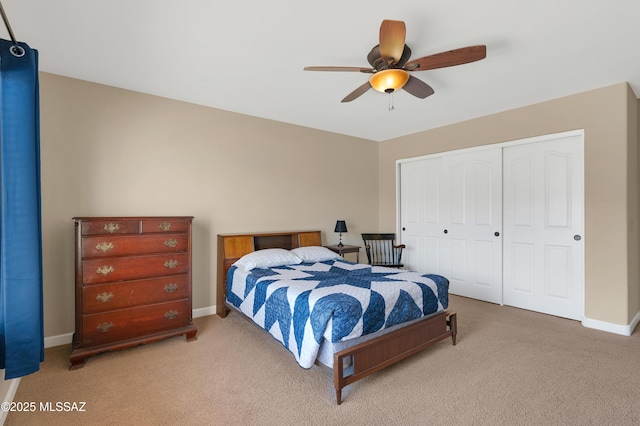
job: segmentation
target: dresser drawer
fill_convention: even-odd
[[[88,258],[110,256],[118,256],[133,255],[143,253],[186,252],[188,246],[187,235],[184,233],[168,233],[163,235],[107,235],[84,237],[82,239],[82,254],[83,258]]]
[[[190,268],[188,253],[173,253],[169,254],[164,254],[115,258],[82,260],[83,284],[90,284],[132,280],[181,274],[186,273]]]
[[[184,274],[175,276],[133,281],[127,281],[111,284],[84,286],[82,290],[82,298],[83,314],[89,314],[160,302],[183,299],[189,297],[188,276]]]
[[[115,219],[113,220],[83,221],[81,225],[81,234],[84,235],[113,234],[139,234],[141,228],[139,220],[119,220]]]
[[[186,232],[188,223],[182,219],[175,219],[167,218],[165,219],[160,219],[156,220],[148,219],[142,221],[142,233],[175,232]]]
[[[178,327],[189,325],[191,316],[189,300],[178,301],[118,310],[109,312],[83,316],[83,346],[103,344]]]

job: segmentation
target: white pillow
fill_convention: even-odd
[[[287,250],[279,248],[274,248],[270,249],[265,249],[252,252],[243,256],[234,263],[233,266],[244,268],[246,270],[251,270],[255,268],[267,268],[288,265],[293,265],[302,263],[302,260],[294,254]]]
[[[319,262],[343,258],[338,254],[332,251],[327,248],[320,246],[308,246],[306,247],[299,247],[290,251],[305,262]]]

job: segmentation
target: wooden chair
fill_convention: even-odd
[[[405,247],[405,244],[395,245],[395,233],[380,233],[376,234],[370,233],[361,233],[364,243],[369,265],[379,266],[383,266],[399,268],[403,266],[401,262],[402,251]]]

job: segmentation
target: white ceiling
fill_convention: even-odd
[[[627,81],[637,96],[640,92],[640,0],[546,0],[528,1],[500,0],[390,0],[327,0],[311,2],[296,0],[245,1],[229,2],[206,0],[3,0],[3,5],[17,38],[39,51],[40,70],[47,72],[250,115],[373,140],[380,141],[555,98]],[[402,90],[394,95],[395,111],[388,111],[388,95],[371,90],[351,103],[340,103],[341,99],[368,79],[368,74],[302,71],[305,65],[368,66],[366,55],[378,42],[380,22],[384,19],[403,20],[407,26],[406,44],[413,50],[412,59],[447,50],[478,44],[487,45],[487,59],[455,67],[413,73],[435,89],[435,94],[421,101]],[[0,36],[8,39],[8,34],[0,24]]]

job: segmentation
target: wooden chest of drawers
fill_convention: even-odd
[[[87,357],[106,351],[121,349],[170,337],[185,334],[188,341],[196,339],[197,328],[192,324],[191,275],[191,227],[192,217],[75,217],[76,244],[75,291],[76,309],[75,330],[70,358],[71,369],[83,367]]]

